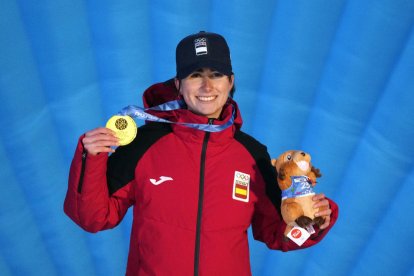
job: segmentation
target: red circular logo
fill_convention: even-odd
[[[293,238],[297,239],[301,237],[302,234],[300,230],[298,229],[293,229],[292,233],[291,233]]]

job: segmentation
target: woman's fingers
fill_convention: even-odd
[[[96,155],[101,152],[114,152],[114,150],[110,147],[114,147],[119,145],[119,139],[115,136],[115,132],[107,128],[100,127],[92,130],[85,133],[85,137],[82,140],[83,145],[88,154]]]

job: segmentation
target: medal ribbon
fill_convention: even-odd
[[[186,108],[186,103],[182,100],[173,100],[160,105],[149,108],[144,108],[133,105],[130,105],[123,108],[118,114],[123,116],[127,115],[134,118],[151,121],[182,125],[188,127],[204,131],[211,132],[219,132],[231,126],[234,122],[235,113],[235,109],[232,104],[232,115],[230,119],[222,125],[199,124],[195,123],[174,122],[164,119],[158,117],[154,115],[145,112],[149,110],[160,111],[169,111]]]

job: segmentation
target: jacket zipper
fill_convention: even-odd
[[[84,149],[82,153],[82,160],[80,176],[78,184],[78,190],[77,188],[78,193],[81,193],[82,191],[83,181],[85,169],[86,163],[87,151]]]
[[[195,245],[194,266],[194,276],[198,276],[199,272],[199,268],[200,246],[201,233],[202,213],[203,208],[204,188],[205,164],[207,147],[210,134],[210,132],[206,132],[204,137],[201,154],[200,170],[199,189],[198,208],[197,212],[196,235]],[[215,119],[209,118],[208,123],[211,125]]]

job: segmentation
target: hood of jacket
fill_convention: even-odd
[[[174,84],[174,79],[171,79],[164,82],[157,83],[152,85],[144,91],[142,98],[143,102],[145,108],[150,108],[171,101],[179,99],[179,93]],[[147,112],[160,118],[175,122],[185,123],[208,124],[208,119],[207,117],[195,114],[187,109],[186,108],[169,111],[160,111],[148,110]],[[237,104],[233,99],[229,97],[222,111],[220,118],[213,121],[213,125],[222,125],[228,121],[231,117],[234,109],[234,121],[233,126],[229,127],[234,132],[242,127],[242,118]],[[190,132],[194,133],[194,129],[181,125],[173,124],[173,128],[179,127],[180,128],[187,128]],[[204,133],[201,131],[197,131],[201,133]],[[185,129],[183,129],[186,133]]]

